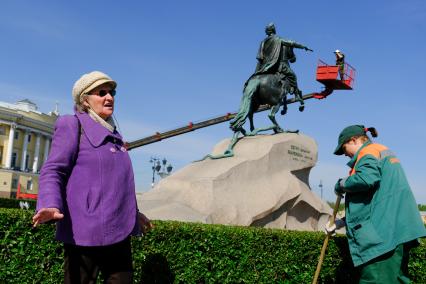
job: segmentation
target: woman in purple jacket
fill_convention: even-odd
[[[74,85],[72,93],[75,104],[75,114],[62,116],[57,119],[50,154],[41,171],[40,180],[40,187],[37,204],[37,212],[33,219],[34,226],[49,221],[57,221],[56,239],[64,243],[65,268],[65,283],[95,283],[100,270],[108,283],[131,283],[133,276],[130,237],[152,228],[151,221],[138,211],[135,193],[134,177],[130,158],[126,150],[122,136],[117,132],[112,117],[114,109],[114,101],[116,82],[107,75],[97,70],[82,76]]]

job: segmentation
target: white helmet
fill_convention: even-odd
[[[337,49],[333,52],[336,53],[340,53],[340,50]]]

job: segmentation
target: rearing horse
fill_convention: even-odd
[[[246,83],[243,91],[243,95],[239,111],[230,123],[230,128],[236,133],[240,132],[244,135],[255,135],[261,131],[272,130],[276,133],[284,132],[277,122],[275,116],[281,106],[283,106],[282,115],[286,114],[287,108],[286,100],[287,94],[295,94],[296,100],[300,102],[299,110],[303,112],[304,106],[304,102],[302,97],[302,93],[293,82],[295,78],[282,77],[282,74],[278,73],[275,74],[263,74],[253,75]],[[253,122],[253,114],[258,110],[259,106],[265,104],[270,105],[271,109],[268,116],[274,125],[268,127],[255,129]],[[295,62],[295,56],[292,47],[285,46],[283,50],[285,55],[285,59],[291,62]],[[250,123],[250,131],[248,134],[243,127],[243,126],[248,116]]]
[[[276,133],[285,132],[276,121],[275,116],[281,106],[283,106],[282,115],[286,114],[287,108],[287,94],[294,94],[296,98],[300,103],[299,110],[303,112],[304,106],[302,92],[298,89],[295,76],[291,78],[284,76],[279,73],[274,74],[257,74],[250,77],[244,86],[243,95],[239,111],[230,123],[230,128],[235,132],[226,151],[220,155],[207,155],[202,160],[207,158],[218,159],[234,156],[233,149],[239,138],[240,133],[246,136],[253,136],[262,131],[272,130]],[[253,115],[260,106],[266,104],[271,105],[271,110],[268,116],[274,125],[268,127],[255,129],[253,122]],[[286,61],[295,62],[295,55],[292,47],[285,46],[283,50]],[[248,117],[250,121],[250,131],[248,134],[243,127]],[[285,131],[288,132],[299,132],[297,131]]]

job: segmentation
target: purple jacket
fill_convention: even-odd
[[[37,209],[52,207],[57,208],[64,214],[64,218],[58,222],[56,236],[57,240],[67,243],[85,246],[103,246],[113,244],[121,241],[131,234],[139,234],[139,228],[137,220],[137,208],[135,192],[134,177],[130,157],[124,148],[121,135],[117,132],[112,133],[91,118],[88,114],[76,112],[76,115],[67,115],[59,117],[56,123],[51,149],[47,160],[41,169]]]

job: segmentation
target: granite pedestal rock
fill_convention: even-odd
[[[156,220],[170,220],[187,221],[214,224],[225,224],[313,231],[322,229],[332,212],[331,208],[309,189],[309,173],[317,160],[317,147],[315,141],[309,137],[301,134],[286,134],[262,135],[240,139],[234,149],[235,157],[214,160],[210,159],[192,163],[159,182],[155,188],[138,197],[139,208],[150,218]],[[229,143],[229,138],[217,144],[214,148],[212,154],[217,155],[225,151]]]

